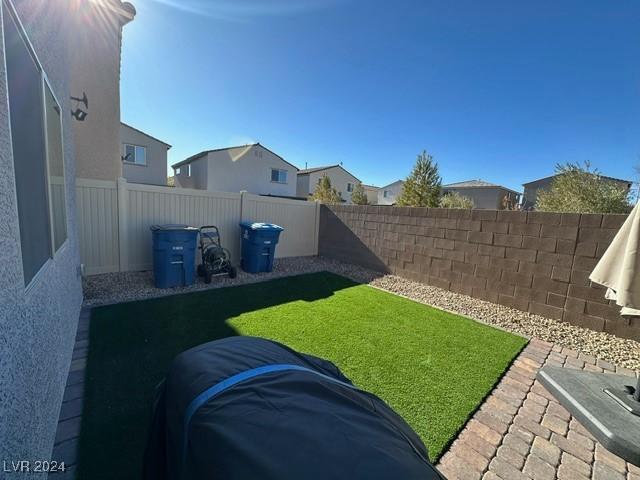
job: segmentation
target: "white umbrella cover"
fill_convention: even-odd
[[[616,301],[617,305],[622,306],[621,315],[628,316],[640,316],[640,202],[634,208],[616,235],[608,248],[589,277],[592,282],[608,287],[605,298]]]

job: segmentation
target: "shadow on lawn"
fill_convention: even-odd
[[[300,300],[310,302],[329,297],[337,291],[358,285],[344,277],[324,272],[279,279],[267,282],[205,291],[96,308],[92,311],[82,424],[79,445],[79,464],[78,479],[135,479],[140,478],[155,386],[163,379],[168,366],[174,357],[185,350],[206,342],[239,334],[226,321],[241,314]]]

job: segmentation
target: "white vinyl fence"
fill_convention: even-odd
[[[239,221],[244,220],[276,223],[284,228],[276,252],[276,257],[305,256],[317,255],[318,243],[319,203],[260,196],[246,193],[228,193],[127,183],[123,178],[115,182],[81,179],[76,180],[76,196],[81,254],[82,262],[88,275],[108,272],[148,270],[152,268],[152,240],[150,226],[156,224],[186,224],[191,226],[216,225],[220,230],[223,245],[230,250],[233,262],[238,264],[240,259],[240,236]]]

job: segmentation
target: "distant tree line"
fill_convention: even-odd
[[[581,165],[572,163],[556,165],[556,175],[549,189],[539,191],[537,195],[536,210],[543,211],[579,213],[629,213],[631,206],[629,189],[603,177],[596,169],[592,169],[588,161]],[[456,192],[442,193],[442,182],[437,162],[424,150],[417,158],[414,167],[405,181],[396,204],[400,206],[423,207],[437,207],[455,209],[474,209],[474,201]],[[329,204],[341,203],[342,199],[331,183],[330,178],[324,174],[311,198]],[[352,203],[360,205],[369,204],[363,185],[359,183],[354,186],[351,197]],[[502,208],[514,210],[521,207],[505,197]]]

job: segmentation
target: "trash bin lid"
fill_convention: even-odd
[[[239,223],[241,227],[253,230],[270,231],[282,231],[285,229],[278,225],[269,223],[257,222],[244,221]]]
[[[186,225],[180,224],[163,224],[161,225],[153,225],[149,228],[153,231],[160,231],[158,230],[165,231],[174,230],[187,231],[198,230],[197,228]]]

